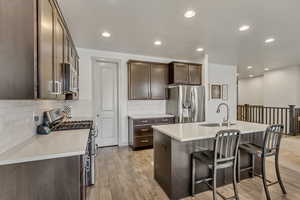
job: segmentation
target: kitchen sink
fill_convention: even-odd
[[[220,127],[220,123],[208,123],[204,124],[199,124],[199,126],[210,127]],[[223,127],[227,126],[227,123],[222,123],[221,125],[222,127],[225,126]],[[235,123],[230,123],[230,126],[235,125]]]

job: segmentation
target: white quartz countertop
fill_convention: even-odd
[[[172,138],[177,140],[181,142],[184,142],[203,139],[214,138],[217,132],[221,130],[228,129],[227,127],[211,127],[201,126],[201,124],[207,124],[207,122],[203,122],[199,123],[195,123],[177,124],[164,125],[156,126],[152,126],[154,130],[156,130],[171,137]],[[268,125],[253,123],[245,122],[241,121],[232,122],[235,123],[228,128],[231,129],[236,129],[241,131],[241,134],[250,133],[262,132],[265,131],[268,126]]]
[[[84,155],[86,150],[88,139],[90,129],[82,129],[80,130],[73,130],[53,132],[48,135],[36,135],[24,142],[20,144],[1,154],[0,155],[0,165],[4,165],[20,163],[42,160],[81,155]]]
[[[142,114],[144,115],[139,114],[135,114],[133,115],[128,115],[129,118],[134,119],[147,119],[158,118],[173,117],[174,117],[173,115],[165,114]]]

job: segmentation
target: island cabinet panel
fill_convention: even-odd
[[[168,75],[168,65],[161,63],[156,63],[140,61],[129,61],[128,64],[128,100],[162,100],[167,99],[167,95]]]
[[[174,117],[165,117],[161,118],[157,118],[139,119],[135,119],[129,118],[129,143],[131,147],[135,150],[144,147],[152,147],[153,145],[153,132],[152,125],[154,125],[173,124],[175,120],[174,121]]]
[[[201,85],[202,83],[202,65],[200,64],[185,63],[171,62],[169,66],[169,84],[178,84],[197,85]]]
[[[64,78],[62,64],[65,62],[70,62],[69,53],[66,49],[71,47],[74,52],[75,60],[71,67],[75,67],[75,63],[79,58],[69,31],[56,0],[30,0],[26,1],[22,0],[0,0],[0,40],[1,44],[0,49],[0,67],[1,71],[0,78],[0,99],[65,99],[65,95],[63,89]],[[78,76],[79,73],[74,73],[74,76]]]

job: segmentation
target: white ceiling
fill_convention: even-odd
[[[234,64],[239,66],[240,77],[246,77],[250,74],[257,75],[262,74],[264,67],[275,68],[300,64],[300,0],[295,0],[210,0],[58,0],[61,6],[77,47],[139,54],[189,60],[194,60],[202,56],[195,49],[202,46],[209,57],[209,62],[224,64]],[[189,9],[196,10],[196,16],[190,19],[184,18],[184,12]],[[251,26],[250,31],[238,32],[239,25],[247,24]],[[273,37],[277,40],[269,45],[264,44],[264,40],[269,37]],[[107,39],[100,36],[103,31],[111,32],[111,37]],[[157,39],[161,40],[164,45],[157,47],[152,44]],[[254,66],[252,70],[247,70],[248,65]]]

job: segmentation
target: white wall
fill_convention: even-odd
[[[120,137],[121,145],[128,145],[128,135],[127,118],[128,114],[140,114],[142,110],[144,114],[154,114],[165,113],[165,101],[128,101],[127,92],[127,61],[131,59],[144,61],[148,61],[168,63],[175,59],[151,57],[147,56],[104,51],[93,50],[89,49],[83,49],[79,48],[78,51],[80,59],[80,97],[80,101],[89,102],[89,107],[87,102],[86,105],[86,109],[92,111],[92,58],[103,58],[117,60],[121,63],[120,70],[119,72],[121,76],[119,76],[121,88],[119,88],[120,92],[119,94],[120,98],[120,103],[119,101],[120,108],[121,122],[119,135]],[[176,61],[191,62],[195,62],[202,63],[204,58],[199,58],[199,60],[190,61],[180,60]],[[76,112],[76,109],[73,110]]]
[[[264,105],[268,106],[272,106],[285,107],[289,105],[295,105],[300,106],[300,100],[299,96],[300,90],[299,88],[300,84],[300,67],[298,66],[293,66],[295,67],[282,68],[284,69],[272,71],[265,73],[264,78]]]
[[[263,76],[255,78],[249,79],[245,79],[239,80],[239,104],[253,104],[269,106],[282,107],[286,107],[289,105],[293,105],[300,106],[300,92],[299,88],[300,84],[300,66],[293,66],[285,68],[267,72]]]
[[[237,67],[235,66],[224,65],[208,63],[207,73],[208,75],[207,83],[214,84],[228,84],[228,101],[218,100],[212,100],[212,99],[207,101],[206,120],[206,121],[211,122],[221,122],[225,116],[225,112],[222,112],[218,114],[216,113],[217,107],[221,102],[225,102],[229,104],[230,108],[230,120],[236,120],[237,95],[237,79],[236,77]],[[224,110],[224,108],[221,109]]]
[[[264,79],[263,75],[258,77],[245,79],[239,80],[238,91],[239,98],[238,100],[238,104],[242,105],[244,104],[259,105],[263,105],[264,101]]]

